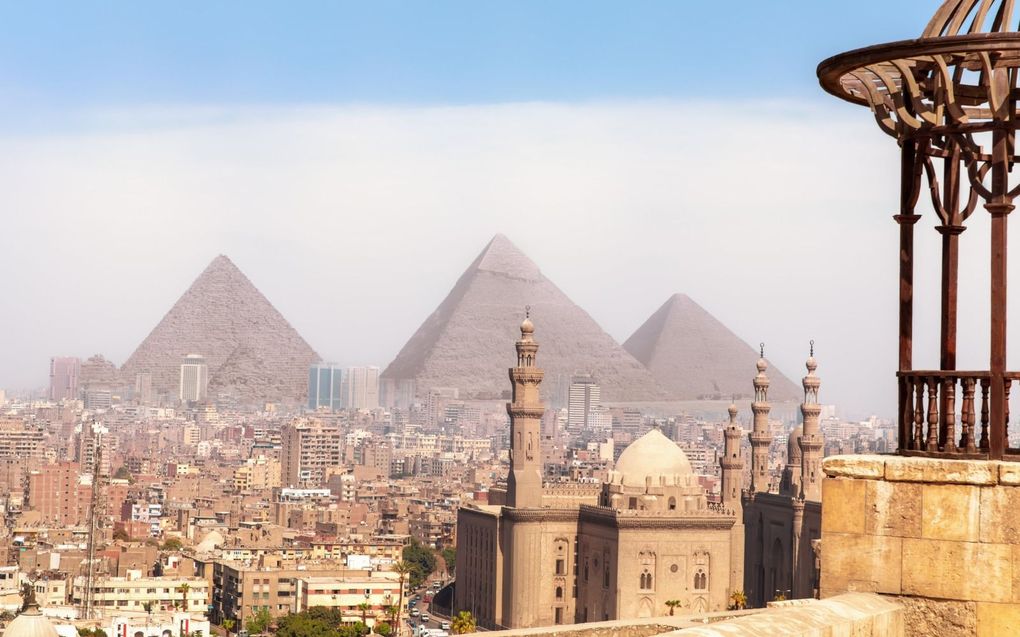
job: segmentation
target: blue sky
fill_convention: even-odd
[[[215,255],[227,254],[324,358],[346,364],[385,366],[496,232],[506,234],[566,293],[621,343],[674,292],[687,293],[749,343],[767,342],[770,359],[793,379],[801,377],[809,339],[816,341],[824,397],[855,415],[893,414],[895,405],[897,253],[895,144],[878,131],[869,113],[823,94],[813,74],[820,59],[850,48],[917,36],[939,3],[805,0],[630,2],[444,2],[415,2],[0,2],[0,272],[5,311],[0,314],[0,389],[44,387],[49,356],[102,354],[120,365]],[[987,298],[980,285],[961,291],[960,367],[984,368]],[[961,238],[961,278],[986,276],[987,248],[980,227]],[[937,326],[919,320],[915,334],[917,366],[937,365]],[[938,315],[937,280],[918,277],[916,317]],[[921,272],[937,266],[939,238],[931,228],[917,239]]]
[[[825,56],[851,47],[917,35],[936,5],[932,2],[794,0],[610,2],[604,0],[519,2],[374,0],[370,2],[4,2],[0,12],[0,102],[7,113],[52,114],[70,108],[136,104],[432,103],[483,103],[517,101],[743,96],[818,97],[813,78],[814,65]]]

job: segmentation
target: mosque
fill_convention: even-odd
[[[733,592],[751,589],[762,595],[765,588],[792,589],[788,582],[801,580],[810,585],[788,553],[811,542],[792,540],[805,524],[803,497],[822,478],[817,463],[800,475],[812,475],[811,481],[796,480],[800,491],[792,498],[761,478],[745,493],[737,407],[731,406],[725,438],[720,502],[711,502],[699,483],[683,450],[656,428],[626,447],[606,482],[600,485],[543,483],[539,424],[544,411],[539,392],[544,373],[537,365],[538,345],[532,320],[525,318],[516,346],[517,366],[509,370],[513,393],[507,408],[511,423],[511,467],[505,491],[491,490],[488,504],[466,504],[458,511],[457,568],[454,609],[471,611],[482,628],[518,628],[667,615],[675,605],[683,613],[726,610]],[[768,413],[766,364],[760,360],[755,385],[752,473],[768,476]],[[799,437],[814,452],[813,432]],[[782,555],[761,552],[761,546],[782,550]],[[814,413],[817,428],[817,410],[805,403],[805,414]],[[813,379],[811,398],[817,398],[817,385]],[[817,537],[813,526],[803,538]],[[779,537],[784,527],[791,535]],[[814,456],[802,453],[799,460]]]

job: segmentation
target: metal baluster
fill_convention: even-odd
[[[927,441],[926,448],[927,452],[931,454],[937,453],[938,449],[938,432],[939,424],[938,401],[938,380],[934,377],[928,377],[928,397]]]
[[[975,387],[975,378],[965,378],[963,382],[964,399],[963,400],[962,417],[964,426],[963,437],[960,444],[967,454],[976,453],[976,449],[974,437],[975,417],[975,407],[974,403]]]
[[[949,378],[944,381],[943,386],[945,404],[944,407],[945,411],[944,415],[945,423],[945,438],[942,442],[942,452],[951,453],[958,451],[955,440],[955,432],[956,406],[955,402],[956,378]]]
[[[983,451],[987,452],[989,445],[989,390],[990,380],[987,378],[981,378],[980,382],[982,394],[981,402],[981,435],[979,444],[979,448]]]

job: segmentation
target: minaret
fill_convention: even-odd
[[[538,343],[533,340],[534,326],[530,320],[530,306],[520,327],[521,339],[516,342],[517,366],[509,370],[509,376],[512,383],[512,401],[506,405],[511,422],[511,448],[510,453],[511,469],[508,477],[507,506],[519,508],[540,508],[542,504],[542,463],[540,449],[541,419],[545,410],[540,398],[540,384],[545,373],[535,366]]]
[[[724,454],[720,460],[722,481],[721,482],[721,502],[736,512],[738,520],[742,519],[742,503],[741,492],[742,488],[743,464],[740,446],[740,439],[742,435],[742,429],[737,421],[738,410],[734,403],[729,408],[729,424],[724,430]]]
[[[820,378],[815,375],[817,364],[813,356],[814,341],[811,341],[810,355],[806,363],[808,374],[803,378],[804,400],[801,409],[803,417],[803,434],[800,441],[801,455],[801,499],[820,502],[822,477],[820,466],[822,458],[824,442],[820,429],[819,419],[821,410],[818,400]]]
[[[770,407],[767,397],[769,382],[766,372],[768,365],[764,358],[764,344],[761,344],[760,357],[757,363],[758,372],[753,381],[755,394],[752,406],[753,416],[753,429],[749,436],[752,448],[751,492],[768,492],[770,488],[768,467],[769,451],[773,439],[770,431],[769,422]]]

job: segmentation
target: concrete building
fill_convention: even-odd
[[[378,367],[351,367],[346,369],[341,382],[341,394],[343,398],[343,407],[349,409],[364,409],[371,410],[379,407],[379,379],[380,371]]]
[[[366,625],[373,627],[381,621],[389,621],[387,611],[389,607],[398,605],[401,599],[408,599],[406,589],[402,598],[400,588],[400,579],[397,573],[388,571],[353,571],[343,576],[335,577],[303,577],[296,580],[295,613],[314,607],[336,608],[342,612],[344,623],[353,624],[362,620],[362,612],[366,613]],[[363,611],[358,607],[364,603],[369,605],[368,611]]]
[[[327,469],[339,466],[342,461],[342,442],[341,431],[337,426],[325,424],[319,421],[312,420],[291,423],[284,427],[281,433],[282,444],[281,455],[281,465],[282,482],[284,486],[301,487],[318,487],[324,485],[327,478]]]
[[[83,482],[79,464],[74,462],[59,462],[47,466],[43,469],[31,471],[28,476],[28,507],[32,510],[38,512],[44,523],[62,526],[73,526],[85,523],[91,492],[91,486]]]
[[[78,400],[78,388],[81,363],[79,358],[73,357],[52,357],[50,363],[49,399],[56,402],[64,400]]]
[[[204,401],[207,397],[208,385],[208,368],[204,357],[197,354],[189,354],[184,357],[180,367],[179,400],[183,403]]]
[[[567,422],[568,430],[573,434],[590,429],[592,417],[595,408],[601,404],[601,387],[592,376],[580,376],[574,378],[569,388],[568,399],[568,415]]]
[[[505,494],[490,489],[489,504],[472,504],[459,509],[457,540],[457,583],[453,610],[472,611],[481,626],[514,628],[656,616],[668,613],[666,601],[677,600],[693,610],[704,612],[725,609],[730,595],[742,585],[742,527],[736,511],[708,501],[683,451],[656,428],[625,449],[608,481],[601,485],[581,483],[543,484],[539,429],[544,410],[539,390],[543,375],[536,362],[538,348],[530,318],[521,324],[521,339],[516,343],[518,365],[510,370],[513,397],[507,408],[511,422],[511,467]]]
[[[92,585],[92,596],[95,606],[109,613],[114,612],[136,611],[145,612],[145,604],[152,604],[155,610],[169,611],[177,609],[187,612],[204,612],[211,598],[211,588],[207,579],[195,577],[147,577],[130,576],[126,577],[97,577]],[[79,605],[85,594],[86,578],[78,575],[73,582],[71,602]]]

